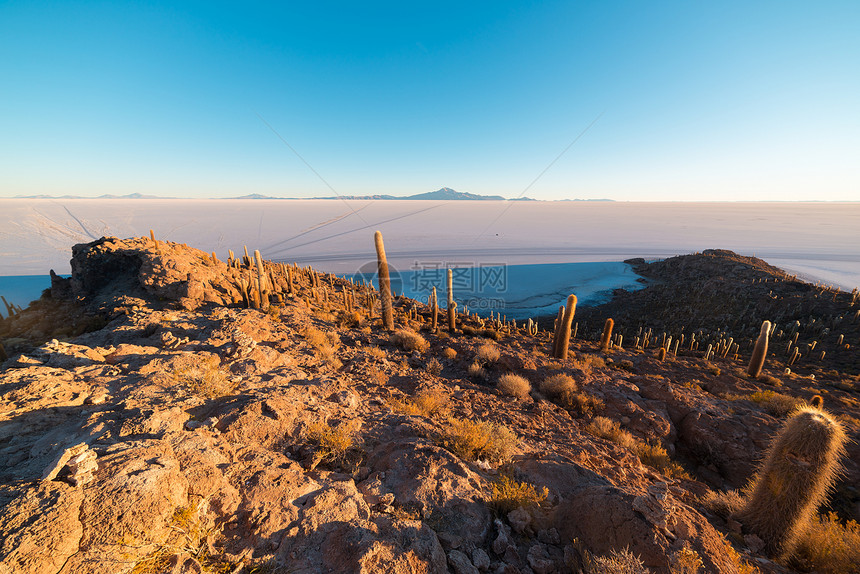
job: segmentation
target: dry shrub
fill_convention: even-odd
[[[477,348],[476,360],[486,364],[490,364],[496,362],[500,357],[500,351],[494,344],[486,343]]]
[[[776,387],[780,387],[783,386],[782,381],[770,375],[762,374],[756,379],[763,383],[769,384]]]
[[[442,356],[447,359],[451,360],[455,358],[457,356],[457,352],[453,349],[449,347],[447,347],[442,350]]]
[[[635,450],[637,441],[629,431],[621,429],[618,422],[603,416],[596,416],[586,427],[586,431],[595,436],[609,440],[623,447]]]
[[[692,478],[681,465],[671,459],[665,449],[659,445],[654,445],[641,441],[637,443],[636,451],[639,456],[642,463],[656,469],[667,477],[688,479]]]
[[[305,441],[317,448],[314,455],[316,462],[323,462],[339,466],[347,465],[353,457],[351,456],[355,451],[355,434],[345,425],[335,427],[319,422],[310,425],[305,432]]]
[[[315,309],[312,313],[314,317],[326,323],[333,323],[336,318],[334,314],[330,311],[326,309]]]
[[[573,366],[589,374],[594,368],[606,368],[606,363],[604,358],[596,355],[582,355],[573,360]]]
[[[703,563],[698,553],[690,547],[689,543],[685,542],[683,547],[679,550],[673,553],[670,557],[670,566],[671,574],[698,574],[703,567]]]
[[[433,357],[426,361],[425,366],[426,371],[430,374],[434,376],[438,376],[443,370],[443,366],[441,362],[437,358]]]
[[[413,331],[405,329],[399,329],[390,336],[390,342],[398,346],[406,351],[412,351],[425,352],[429,347],[429,343],[420,335]]]
[[[824,516],[820,516],[813,520],[808,530],[802,538],[797,554],[797,559],[812,569],[823,574],[847,574],[856,573],[860,562],[860,525],[855,521],[851,520],[844,524],[840,523],[835,513],[831,512]]]
[[[531,484],[519,481],[508,474],[503,474],[493,484],[491,496],[487,505],[499,516],[505,516],[510,512],[521,507],[528,509],[542,504],[548,496],[548,491],[545,486],[538,490]]]
[[[690,475],[676,462],[672,460],[662,446],[649,444],[637,438],[628,431],[621,429],[618,422],[606,417],[598,416],[593,419],[586,428],[586,431],[594,435],[611,441],[621,446],[632,450],[637,453],[642,463],[652,467],[669,477],[691,479]]]
[[[710,373],[715,376],[719,376],[721,373],[721,369],[709,361],[703,361],[703,365],[702,368]]]
[[[303,335],[305,339],[316,351],[318,357],[335,368],[340,368],[342,363],[337,355],[337,348],[339,340],[336,334],[332,332],[327,335],[315,327],[309,326],[304,330]]]
[[[422,391],[410,399],[392,401],[391,406],[397,411],[409,415],[430,417],[440,412],[443,408],[447,398],[439,392]]]
[[[753,392],[748,398],[752,401],[762,405],[768,413],[776,417],[784,417],[798,407],[806,404],[802,400],[786,395],[769,390]]]
[[[580,416],[590,417],[602,411],[605,406],[604,402],[599,398],[586,393],[573,393],[562,396],[561,401],[563,407],[576,411]]]
[[[370,380],[378,385],[383,385],[387,383],[389,379],[388,375],[378,369],[374,367],[371,367],[368,372],[368,377]]]
[[[650,570],[646,568],[640,559],[627,549],[611,551],[609,555],[596,557],[591,556],[585,569],[586,574],[650,574]]]
[[[201,519],[199,507],[189,506],[181,506],[176,508],[169,524],[170,532],[166,540],[156,546],[154,551],[137,562],[132,569],[130,574],[159,574],[170,571],[169,564],[174,555],[184,552],[189,554],[197,560],[203,568],[203,572],[224,573],[232,571],[236,565],[224,561],[222,557],[213,555],[210,551],[211,546],[207,543],[207,539],[212,532],[212,525]]]
[[[730,490],[723,492],[717,492],[709,490],[701,500],[704,506],[716,514],[724,518],[728,518],[742,508],[744,504],[744,497],[736,490]]]
[[[470,461],[481,459],[502,463],[510,459],[516,449],[517,441],[516,434],[504,425],[499,425],[486,421],[474,421],[466,419],[450,418],[438,438],[438,444],[461,458]]]
[[[568,375],[563,373],[559,373],[551,376],[543,380],[540,384],[540,391],[546,395],[553,398],[559,398],[571,393],[578,391],[576,381]]]
[[[386,358],[387,354],[386,351],[378,347],[371,347],[366,350],[366,355],[372,358],[377,359],[381,359]]]
[[[759,571],[756,567],[749,563],[744,561],[741,556],[728,540],[720,533],[718,533],[721,541],[724,547],[725,556],[729,559],[734,566],[739,574],[759,574]]]
[[[516,398],[523,399],[529,395],[531,388],[529,381],[522,376],[510,373],[506,373],[500,377],[497,383],[497,389],[504,394],[516,397]]]
[[[358,311],[348,312],[345,311],[341,313],[339,321],[340,326],[350,328],[360,327],[364,319],[364,315]]]
[[[193,394],[209,398],[217,398],[225,395],[234,387],[220,367],[220,359],[215,356],[210,356],[197,363],[177,370],[173,373],[176,381],[185,386]]]
[[[474,362],[469,366],[468,370],[468,374],[474,378],[483,378],[487,375],[480,363]]]

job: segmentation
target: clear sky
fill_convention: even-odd
[[[284,142],[292,146],[337,193],[410,195],[449,186],[459,191],[539,198],[610,198],[618,200],[860,200],[860,1],[794,1],[390,2],[48,2],[0,1],[0,197],[37,194],[86,195],[141,193],[185,197],[228,197],[256,193],[293,198],[334,194]],[[529,188],[529,184],[590,125],[586,132]]]

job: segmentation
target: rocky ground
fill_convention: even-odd
[[[586,332],[572,340],[568,359],[549,356],[551,334],[460,315],[457,332],[431,329],[429,307],[410,300],[395,301],[396,334],[383,330],[372,294],[355,285],[307,270],[266,264],[270,308],[247,308],[254,276],[240,261],[221,262],[191,247],[147,239],[106,239],[74,248],[72,281],[56,280],[49,296],[0,325],[6,357],[0,378],[0,573],[393,572],[474,573],[639,572],[619,566],[632,554],[654,573],[826,571],[802,554],[787,562],[765,554],[763,541],[723,509],[751,477],[770,440],[792,408],[819,394],[853,439],[828,506],[841,521],[860,519],[860,403],[856,377],[834,364],[816,378],[798,368],[786,375],[783,357],[770,358],[760,379],[746,377],[747,349],[703,359],[705,348],[684,349],[659,361],[655,346],[633,345],[638,325],[616,318],[628,332],[621,345],[603,352]],[[856,308],[849,294],[828,292],[846,322]],[[555,375],[568,375],[562,390],[545,382]],[[525,378],[531,388],[511,386],[511,374]]]

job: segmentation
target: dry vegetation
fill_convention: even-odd
[[[412,330],[402,329],[397,329],[390,337],[391,342],[406,351],[417,351],[421,353],[425,352],[429,347],[429,343],[420,335]]]
[[[636,453],[639,457],[642,463],[652,467],[669,477],[676,478],[691,478],[681,465],[671,459],[664,448],[660,445],[648,443],[639,439],[627,430],[621,429],[618,422],[603,416],[596,416],[585,429],[595,436],[609,440]]]
[[[391,405],[393,409],[404,414],[428,417],[432,417],[443,411],[446,400],[445,396],[439,393],[435,392],[424,391],[417,394],[410,399],[398,400],[392,400]]]
[[[571,376],[563,373],[557,373],[543,380],[539,386],[539,390],[550,398],[559,399],[576,392],[578,389],[576,382]]]
[[[190,393],[207,398],[215,398],[223,396],[230,392],[233,386],[225,372],[221,370],[219,357],[210,356],[197,363],[174,371],[173,376],[176,381],[187,388]]]
[[[500,474],[498,479],[493,483],[491,495],[487,502],[489,507],[499,516],[505,516],[510,512],[520,507],[528,509],[543,504],[549,494],[546,487],[537,488],[532,484],[515,479],[510,473]]]
[[[475,421],[451,417],[443,428],[438,438],[438,444],[460,457],[469,461],[484,460],[495,463],[503,463],[509,460],[516,450],[518,440],[516,434],[505,426],[485,421]]]
[[[531,385],[527,379],[519,375],[508,373],[501,376],[497,383],[497,389],[503,394],[515,397],[519,399],[524,399],[528,397],[531,390]]]
[[[315,350],[318,357],[331,366],[336,369],[342,367],[342,362],[338,356],[337,351],[339,344],[339,339],[336,333],[330,331],[327,335],[315,327],[310,326],[305,329],[303,334],[305,339]]]
[[[852,520],[845,523],[840,522],[835,513],[831,512],[824,516],[817,517],[808,529],[801,542],[797,557],[798,562],[806,565],[823,574],[849,574],[856,573],[860,567],[860,524]]]

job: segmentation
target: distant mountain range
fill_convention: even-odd
[[[383,194],[356,196],[358,195],[309,198],[324,200],[342,199],[347,200],[437,200],[468,200],[473,201],[477,200],[506,201],[504,197],[496,195],[482,195],[465,192],[459,192],[451,188],[444,187],[439,190],[407,196],[396,196]],[[96,197],[88,197],[71,195],[57,196],[44,195],[16,196],[16,198],[29,199],[178,199],[173,197],[165,197],[135,193],[124,195],[117,195],[107,194]],[[259,199],[273,200],[280,199],[308,199],[306,198],[289,198],[268,196],[256,193],[238,197],[224,199],[250,199],[254,200]],[[517,197],[509,201],[539,201],[528,197]],[[592,199],[584,200],[576,199],[572,200],[566,199],[562,201],[614,201],[609,199]]]
[[[378,195],[364,196],[351,196],[331,197],[313,198],[316,199],[325,199],[378,200],[478,200],[506,200],[501,196],[487,196],[457,191],[448,187],[444,187],[439,190],[407,196]]]

